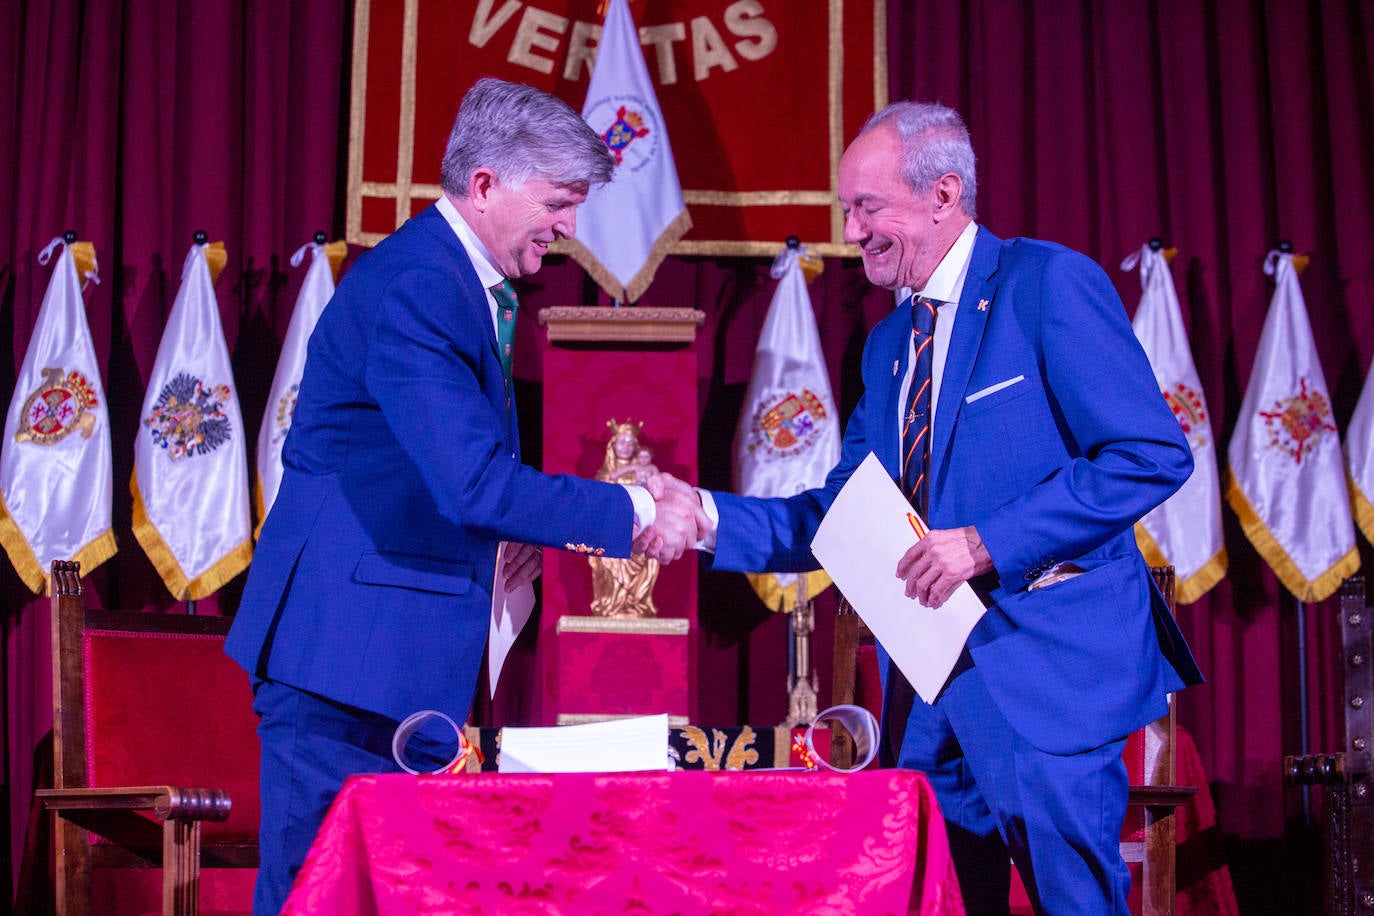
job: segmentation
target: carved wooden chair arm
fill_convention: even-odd
[[[57,811],[94,811],[105,810],[150,811],[160,820],[207,821],[222,822],[230,816],[232,804],[229,794],[223,790],[166,786],[53,789],[40,790],[36,793],[47,809]]]
[[[114,840],[117,845],[108,849],[126,857],[117,864],[131,865],[150,862],[163,867],[162,912],[171,916],[197,916],[198,908],[201,835],[201,822],[227,820],[231,810],[231,798],[225,790],[164,786],[46,789],[35,793],[45,807],[59,814],[60,836],[88,829]],[[77,887],[70,901],[63,897],[68,912],[84,912],[89,908],[91,848],[80,854],[63,858],[61,882]],[[134,812],[151,812],[160,821],[161,843],[151,843],[140,833],[139,824],[156,832],[157,826]]]

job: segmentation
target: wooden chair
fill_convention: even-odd
[[[1195,787],[1175,785],[1174,751],[1175,713],[1172,696],[1166,714],[1130,738],[1125,754],[1131,781],[1126,822],[1123,826],[1121,852],[1127,863],[1140,865],[1141,916],[1173,916],[1176,896],[1175,810],[1197,792]],[[874,637],[847,601],[842,598],[836,616],[832,703],[863,705],[878,715],[882,705]],[[1150,569],[1172,613],[1174,609],[1175,568],[1169,566]],[[847,736],[836,734],[831,736],[831,761],[844,768],[852,764],[854,748]]]
[[[197,914],[201,867],[257,867],[258,743],[247,678],[222,652],[230,618],[88,610],[83,605],[78,563],[53,562],[50,590],[53,634],[54,788],[36,792],[44,806],[56,814],[56,900],[58,916],[81,916],[92,911],[92,869],[162,867],[162,914]]]

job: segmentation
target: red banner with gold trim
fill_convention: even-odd
[[[820,254],[853,254],[842,242],[842,219],[835,197],[835,172],[842,149],[872,111],[886,103],[885,0],[630,0],[646,59],[672,139],[681,185],[695,227],[671,251],[676,254],[773,255],[786,236],[796,234]],[[439,164],[459,101],[469,85],[486,75],[528,83],[555,94],[580,112],[601,27],[596,0],[357,0],[349,158],[347,239],[370,246],[440,196]]]

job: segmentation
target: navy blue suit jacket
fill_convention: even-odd
[[[560,547],[574,543],[618,557],[630,554],[634,509],[623,486],[543,474],[520,463],[514,402],[508,397],[486,295],[461,244],[438,210],[430,206],[365,255],[346,275],[312,335],[298,399],[283,455],[284,480],[262,532],[226,651],[250,673],[397,719],[423,708],[439,709],[461,722],[468,713],[487,636],[497,548],[501,540]]]
[[[980,227],[959,302],[941,382],[932,440],[929,521],[934,529],[975,525],[996,567],[972,583],[989,608],[967,644],[991,695],[1013,727],[1034,746],[1053,753],[1075,753],[1120,738],[1164,713],[1167,694],[1202,678],[1135,545],[1132,524],[1177,489],[1192,470],[1192,456],[1106,274],[1089,259],[1062,246],[1026,239],[1001,240]],[[910,316],[900,308],[872,330],[861,362],[865,391],[847,426],[840,461],[821,488],[785,499],[763,500],[716,493],[720,521],[714,568],[748,571],[798,571],[818,568],[809,546],[817,524],[852,471],[872,450],[895,480],[899,475],[898,400],[909,354]],[[1029,583],[1058,561],[1074,561],[1086,574],[1030,592]]]

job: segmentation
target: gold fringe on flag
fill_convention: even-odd
[[[1247,536],[1259,553],[1273,569],[1284,586],[1299,600],[1310,603],[1323,600],[1336,592],[1344,579],[1360,568],[1358,548],[1354,547],[1331,567],[1315,579],[1308,580],[1256,512],[1233,475],[1227,470],[1226,498],[1238,517]]]
[[[1180,604],[1192,604],[1224,578],[1228,567],[1228,555],[1224,545],[1214,553],[1203,566],[1186,579],[1177,579],[1175,586],[1175,603]],[[1157,567],[1173,565],[1142,524],[1138,523],[1133,527],[1138,547],[1150,567]]]
[[[623,285],[600,261],[591,251],[576,238],[558,241],[553,249],[559,253],[568,254],[576,260],[608,295],[627,304],[637,301],[650,284],[657,269],[669,252],[670,248],[680,240],[693,225],[688,211],[684,209],[668,224],[651,247],[649,257],[628,284]]]
[[[253,509],[258,520],[252,535],[254,542],[260,540],[261,532],[266,516],[262,489],[261,478],[255,474],[253,496]]]
[[[133,498],[133,532],[173,597],[178,600],[199,600],[212,594],[248,567],[252,556],[252,537],[232,549],[211,567],[194,580],[189,580],[176,558],[148,516],[135,471],[131,476],[130,487]]]
[[[37,595],[47,594],[49,580],[48,571],[43,569],[27,540],[11,516],[1,494],[0,496],[0,544],[8,555],[16,571],[29,589]],[[117,544],[112,530],[107,529],[79,550],[71,559],[81,565],[83,575],[87,575],[96,568],[113,557],[117,552]]]
[[[832,579],[822,570],[799,575],[792,584],[784,587],[775,574],[746,574],[747,579],[764,604],[771,610],[784,613],[792,611],[797,606],[797,595],[799,582],[806,581],[806,600],[812,600],[832,584]]]
[[[1347,471],[1347,481],[1354,520],[1369,542],[1374,545],[1374,507]]]

